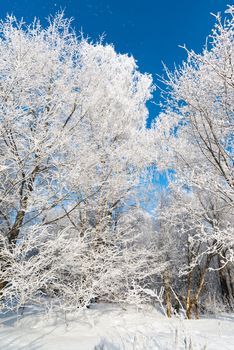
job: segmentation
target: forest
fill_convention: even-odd
[[[99,302],[140,305],[158,305],[168,317],[182,315],[189,320],[216,311],[234,312],[234,68],[234,6],[228,6],[225,16],[217,15],[215,25],[201,53],[185,48],[188,58],[172,71],[164,65],[164,74],[157,82],[150,74],[142,73],[133,56],[116,52],[114,46],[101,41],[93,42],[84,36],[78,36],[72,26],[72,22],[61,13],[49,18],[46,28],[36,20],[28,25],[12,16],[0,22],[0,278],[0,312],[12,310],[18,312],[27,305],[39,305],[43,308],[70,312]],[[149,115],[148,102],[152,100],[154,89],[161,89],[160,112],[148,128],[147,121]],[[167,179],[160,184],[160,175]]]

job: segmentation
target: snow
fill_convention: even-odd
[[[26,310],[22,316],[11,314],[1,315],[0,334],[0,350],[131,350],[172,350],[176,349],[201,350],[234,350],[234,315],[226,315],[210,318],[203,318],[199,320],[184,320],[177,318],[167,319],[157,308],[147,307],[138,310],[132,306],[125,307],[114,304],[96,304],[89,309],[81,310],[78,315],[70,314],[65,315],[52,313],[45,315],[35,311]]]

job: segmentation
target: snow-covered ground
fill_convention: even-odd
[[[191,350],[230,350],[234,349],[234,315],[227,315],[214,318],[204,318],[200,320],[181,320],[177,318],[172,319],[168,319],[157,310],[152,308],[146,308],[139,310],[133,307],[121,307],[117,305],[105,304],[97,304],[88,309],[81,311],[78,316],[70,315],[62,316],[58,314],[43,316],[40,313],[25,311],[23,316],[18,316],[11,314],[1,316],[0,335],[0,350],[119,350],[149,350],[153,349],[168,350],[184,349]]]

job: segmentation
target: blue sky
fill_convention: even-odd
[[[62,8],[65,9],[66,16],[74,18],[74,25],[78,31],[82,28],[83,32],[89,36],[93,40],[97,39],[101,34],[105,33],[106,42],[113,43],[118,52],[131,54],[137,59],[140,71],[152,73],[156,82],[157,74],[162,75],[162,60],[169,68],[173,68],[174,63],[178,64],[186,57],[185,53],[178,45],[186,44],[187,46],[199,52],[205,43],[205,39],[210,32],[215,22],[214,17],[210,15],[211,12],[216,13],[225,11],[228,0],[130,0],[37,0],[1,0],[0,5],[0,17],[4,18],[7,13],[12,14],[19,18],[23,17],[28,23],[35,17],[39,17],[45,24],[44,20],[49,14],[53,14]],[[159,109],[156,105],[149,104],[151,119],[158,113]],[[159,102],[159,93],[155,92],[155,102]]]
[[[230,0],[131,0],[27,0],[0,0],[0,17],[4,18],[7,13],[13,14],[18,18],[24,17],[26,22],[30,22],[36,17],[40,18],[42,23],[46,23],[45,19],[50,14],[54,14],[61,9],[65,9],[65,16],[74,18],[73,24],[78,32],[82,27],[82,31],[92,39],[97,40],[104,32],[106,42],[113,43],[118,52],[132,54],[137,60],[139,68],[142,72],[150,72],[157,83],[157,75],[163,75],[162,61],[172,70],[175,64],[180,64],[182,60],[186,58],[186,53],[178,46],[185,44],[190,48],[200,52],[215,22],[214,17],[210,13],[224,12]],[[153,103],[149,103],[150,116],[149,123],[159,112],[159,107]],[[165,174],[158,174],[159,178],[155,176],[155,187],[167,185]],[[160,95],[157,90],[154,95],[154,102],[159,103]],[[151,202],[149,209],[153,206]]]

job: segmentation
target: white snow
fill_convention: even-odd
[[[55,314],[41,315],[40,313],[25,311],[24,316],[18,316],[14,314],[2,315],[0,327],[0,350],[131,350],[148,350],[152,349],[167,350],[185,349],[192,350],[230,350],[234,349],[234,315],[225,315],[214,318],[205,318],[198,320],[184,320],[176,318],[168,319],[157,310],[153,308],[146,307],[140,310],[130,306],[122,307],[118,305],[106,304],[93,305],[90,309],[82,310],[77,316],[70,314],[65,316],[60,314]]]

